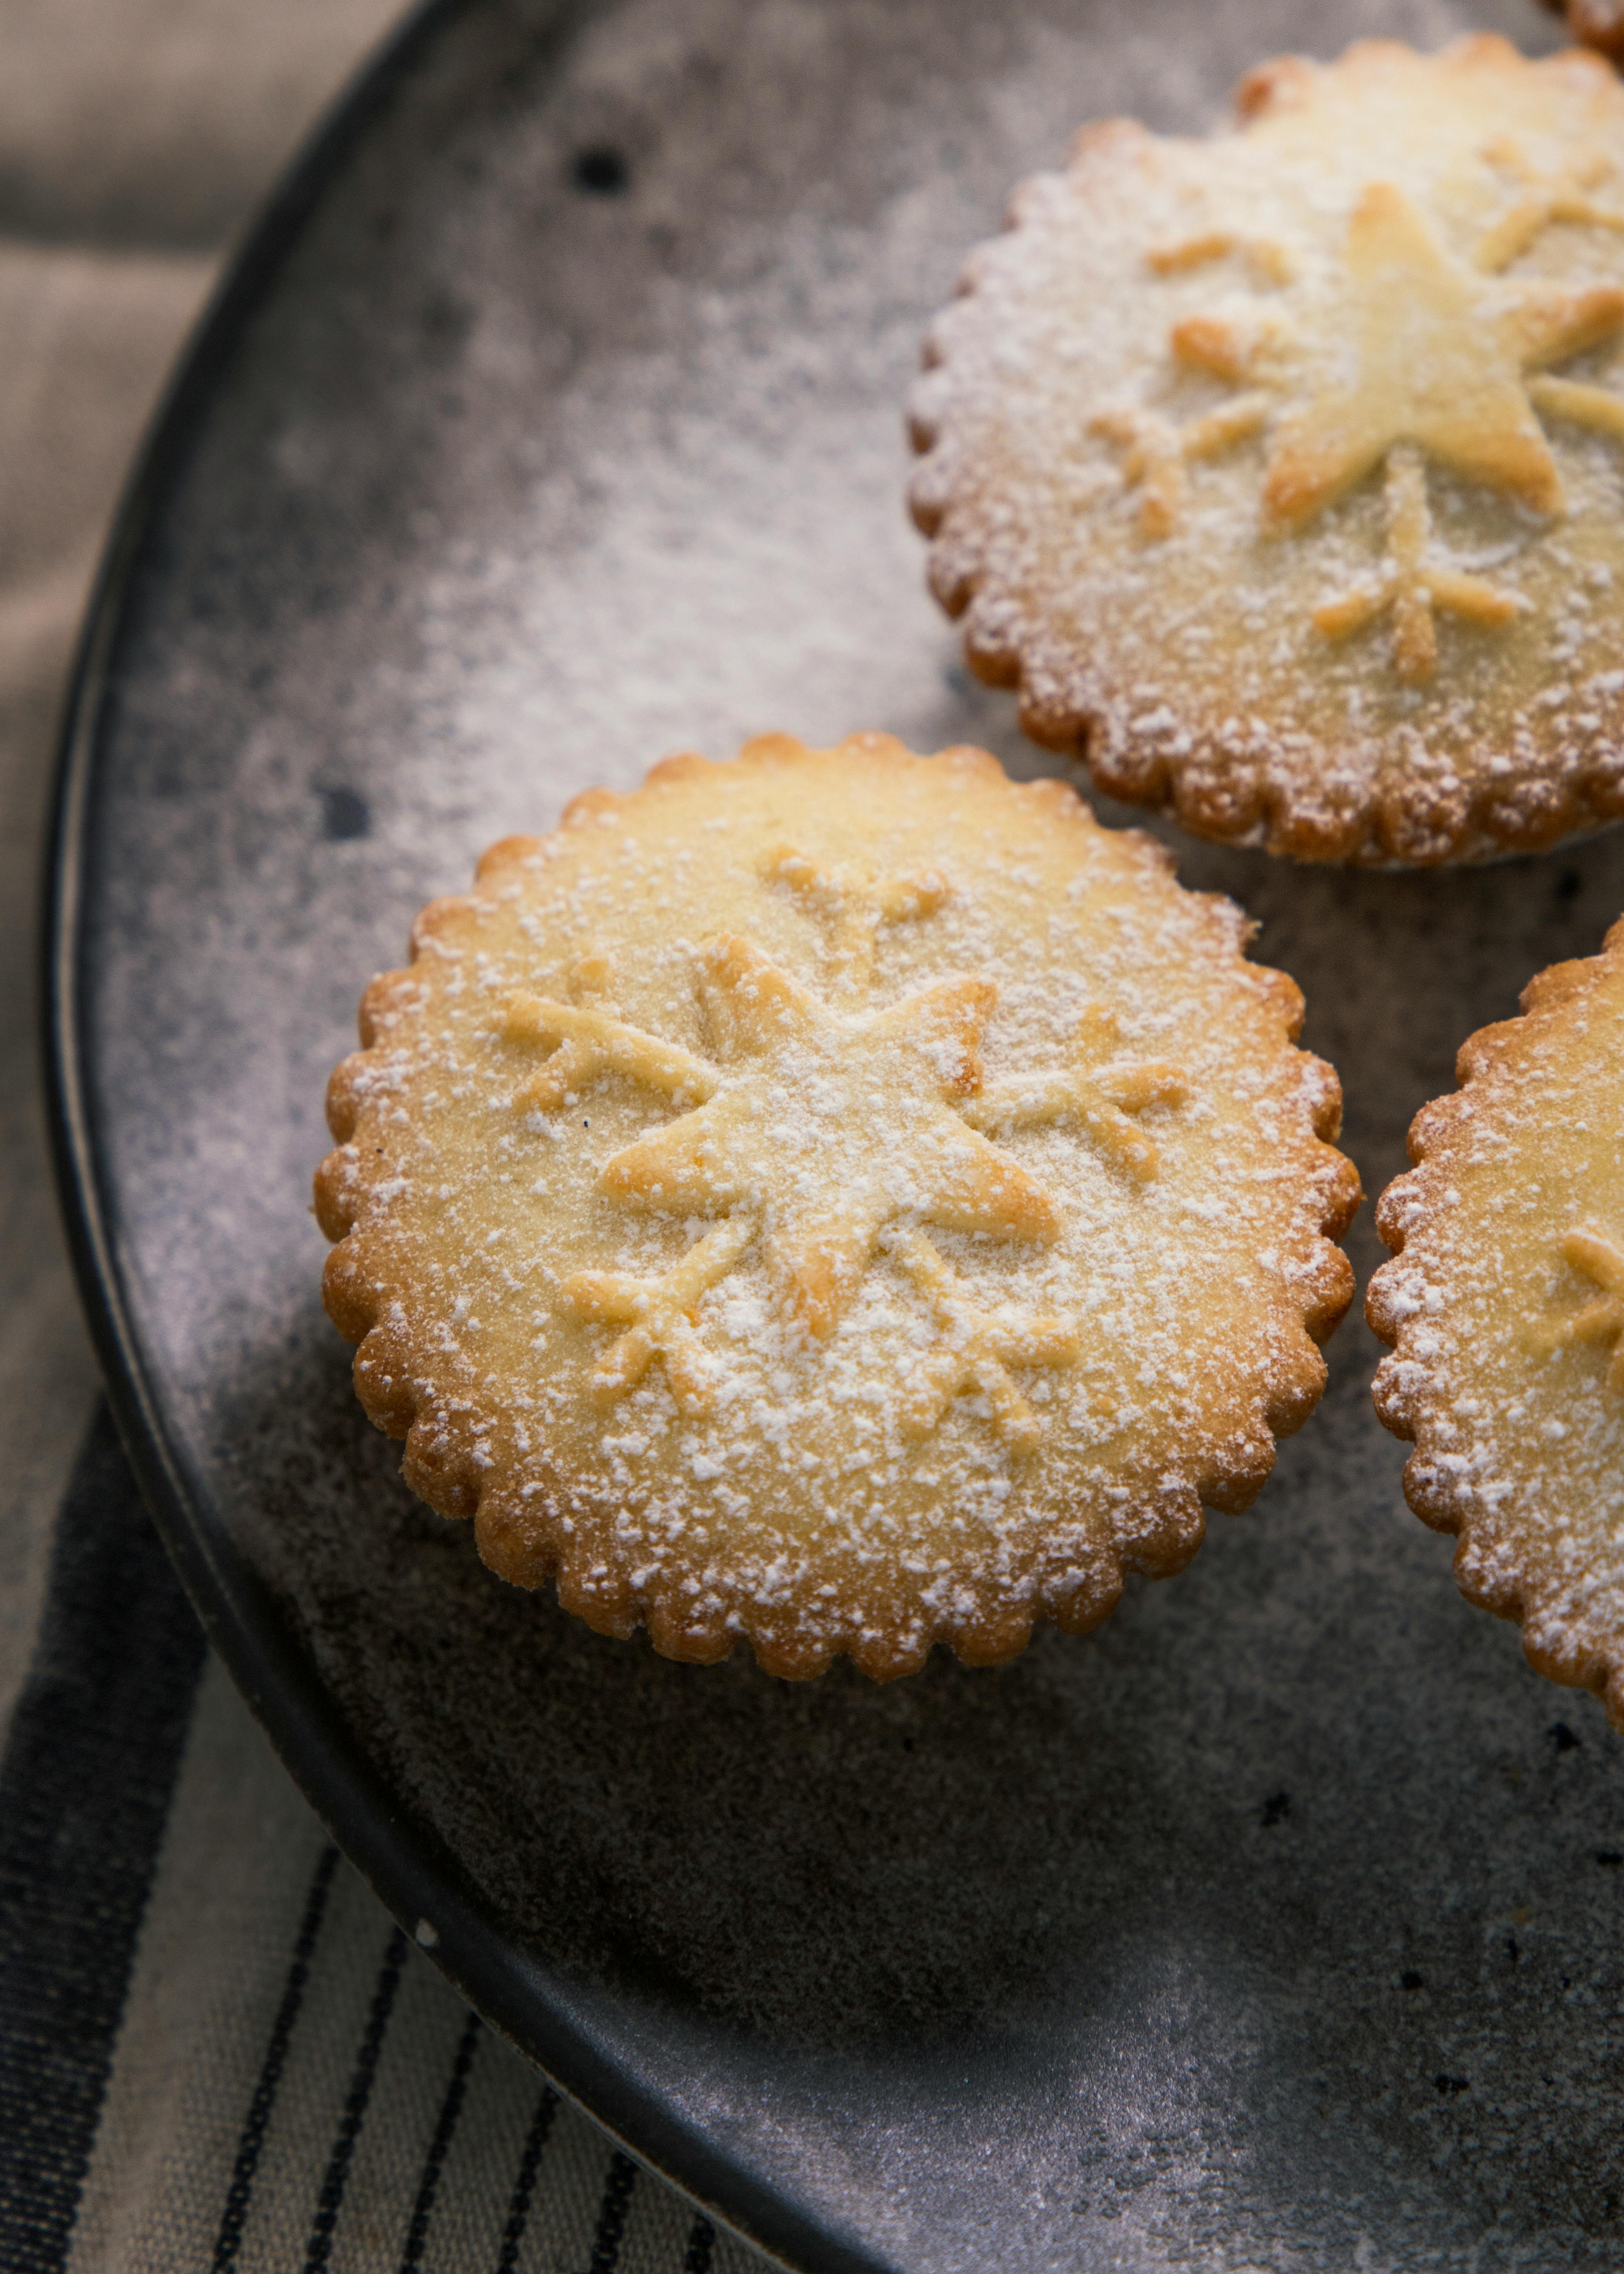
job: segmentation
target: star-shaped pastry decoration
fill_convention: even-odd
[[[1041,1420],[1007,1371],[1010,1365],[1055,1367],[1073,1364],[1081,1352],[1076,1321],[1064,1316],[1034,1315],[1009,1306],[981,1312],[928,1237],[915,1229],[892,1235],[886,1242],[907,1276],[926,1298],[942,1330],[941,1339],[906,1371],[899,1412],[902,1433],[916,1440],[930,1434],[956,1398],[978,1392],[988,1399],[994,1431],[1017,1451],[1031,1450],[1041,1432]]]
[[[1428,458],[1547,516],[1564,510],[1562,482],[1538,412],[1624,442],[1624,395],[1547,369],[1624,332],[1624,287],[1506,277],[1503,272],[1554,223],[1624,230],[1624,215],[1590,194],[1613,163],[1605,154],[1583,154],[1560,176],[1541,176],[1513,145],[1498,143],[1481,154],[1527,185],[1463,260],[1447,248],[1415,201],[1394,183],[1372,182],[1354,204],[1341,261],[1328,280],[1255,301],[1241,312],[1189,314],[1171,325],[1167,340],[1172,365],[1243,390],[1233,402],[1180,425],[1146,407],[1103,410],[1092,428],[1121,449],[1124,486],[1141,492],[1138,526],[1147,539],[1170,536],[1182,517],[1188,467],[1264,433],[1260,517],[1265,532],[1299,531],[1376,469],[1387,468],[1387,565],[1383,576],[1314,610],[1316,629],[1338,640],[1391,614],[1395,670],[1413,684],[1436,670],[1439,610],[1488,629],[1502,629],[1522,609],[1520,599],[1436,558],[1426,485]],[[1238,253],[1261,284],[1288,286],[1297,281],[1289,253],[1214,229],[1147,254],[1152,272],[1168,277]]]
[[[913,921],[937,912],[950,894],[948,882],[937,870],[928,870],[909,877],[881,877],[858,866],[821,864],[787,843],[771,849],[763,857],[759,870],[764,882],[787,887],[826,923],[837,993],[858,999],[867,995],[872,981],[881,928]]]
[[[821,999],[740,936],[722,936],[702,951],[696,979],[712,1056],[703,1059],[625,1022],[605,998],[608,977],[598,964],[572,967],[565,991],[600,998],[568,1004],[520,991],[506,998],[502,1037],[524,1050],[539,1043],[552,1053],[515,1096],[521,1109],[556,1110],[605,1075],[620,1074],[689,1110],[613,1154],[598,1173],[598,1189],[630,1207],[689,1219],[720,1218],[664,1274],[578,1271],[561,1288],[567,1311],[586,1322],[623,1327],[596,1367],[593,1386],[610,1397],[635,1387],[658,1359],[681,1407],[699,1412],[713,1400],[716,1370],[700,1336],[699,1305],[758,1239],[769,1276],[787,1309],[817,1338],[830,1337],[881,1246],[891,1252],[934,1308],[943,1337],[910,1370],[900,1419],[906,1434],[927,1435],[958,1397],[976,1390],[988,1399],[995,1431],[1017,1450],[1034,1442],[1040,1424],[1007,1369],[1070,1363],[1078,1352],[1073,1323],[1004,1306],[982,1313],[925,1234],[924,1225],[1047,1245],[1061,1228],[1051,1196],[993,1137],[1066,1119],[1081,1126],[1115,1169],[1141,1186],[1158,1174],[1158,1147],[1131,1117],[1187,1095],[1179,1067],[1123,1058],[1116,1016],[1099,1005],[1084,1013],[1065,1065],[983,1085],[980,1048],[997,990],[977,977],[942,981],[871,1014]],[[926,877],[861,887],[877,921],[903,921],[942,886]]]
[[[1389,612],[1394,619],[1393,656],[1398,676],[1412,684],[1426,681],[1436,668],[1438,651],[1434,609],[1442,609],[1485,629],[1501,628],[1519,612],[1520,599],[1474,576],[1455,570],[1429,557],[1432,526],[1425,470],[1417,452],[1408,445],[1393,451],[1387,464],[1388,567],[1384,577],[1314,609],[1312,620],[1317,629],[1334,640],[1348,637]]]
[[[1565,1237],[1560,1249],[1565,1261],[1604,1291],[1570,1318],[1542,1329],[1538,1341],[1546,1351],[1575,1344],[1612,1345],[1613,1354],[1605,1379],[1611,1389],[1624,1393],[1624,1249],[1613,1240],[1590,1231],[1574,1230]]]
[[[1530,398],[1526,375],[1597,345],[1624,328],[1624,289],[1610,284],[1572,285],[1541,279],[1507,284],[1453,257],[1404,191],[1379,181],[1362,192],[1350,220],[1342,271],[1316,317],[1315,332],[1327,345],[1307,399],[1290,402],[1272,434],[1262,488],[1266,525],[1299,527],[1350,489],[1401,443],[1415,443],[1442,463],[1538,512],[1559,513],[1564,502],[1558,470]]]
[[[564,1283],[562,1291],[578,1317],[590,1322],[623,1324],[628,1329],[614,1340],[594,1371],[594,1387],[612,1397],[637,1385],[656,1357],[662,1358],[673,1396],[685,1411],[704,1411],[712,1403],[713,1373],[697,1329],[697,1310],[703,1293],[726,1276],[756,1234],[756,1219],[747,1212],[729,1216],[694,1244],[673,1269],[653,1279],[598,1270],[575,1274]]]
[[[1051,1199],[1011,1156],[966,1126],[957,1106],[980,1085],[979,1044],[996,996],[989,982],[967,978],[940,983],[868,1017],[842,1018],[741,938],[726,935],[703,952],[700,975],[710,1025],[728,1073],[705,1103],[620,1150],[603,1167],[600,1189],[632,1205],[683,1216],[711,1216],[741,1209],[761,1214],[768,1271],[796,1315],[819,1337],[829,1336],[863,1276],[881,1231],[898,1218],[1037,1242],[1052,1241],[1060,1227]]]
[[[1047,1073],[1007,1077],[986,1087],[966,1107],[966,1118],[975,1127],[997,1134],[1068,1118],[1080,1125],[1112,1166],[1142,1185],[1153,1181],[1159,1172],[1160,1155],[1154,1141],[1129,1118],[1155,1104],[1178,1104],[1189,1092],[1184,1070],[1169,1063],[1119,1061],[1120,1025],[1116,1014],[1101,1006],[1089,1006],[1079,1021],[1070,1065]]]

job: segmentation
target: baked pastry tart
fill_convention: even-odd
[[[1412,1169],[1382,1193],[1377,1224],[1396,1256],[1372,1277],[1366,1305],[1371,1327],[1395,1348],[1376,1377],[1376,1410],[1389,1429],[1416,1444],[1404,1472],[1409,1503],[1429,1525],[1459,1535],[1455,1573],[1468,1598],[1522,1624],[1525,1653],[1541,1674],[1601,1693],[1615,1726],[1624,1728],[1624,923],[1618,924],[1598,958],[1555,965],[1530,983],[1520,1018],[1479,1031],[1461,1050],[1459,1093],[1426,1107],[1410,1129]]]
[[[1624,814],[1624,89],[1600,57],[1578,49],[1536,63],[1486,34],[1425,56],[1391,41],[1362,42],[1327,66],[1291,58],[1265,64],[1241,85],[1235,127],[1203,139],[1162,138],[1126,119],[1086,128],[1064,171],[1032,179],[1016,194],[1007,234],[972,255],[958,299],[934,323],[913,406],[914,517],[931,541],[929,576],[983,679],[1019,688],[1021,724],[1039,742],[1079,757],[1104,791],[1173,810],[1191,830],[1311,861],[1435,865],[1542,847]]]
[[[1322,1343],[1352,1293],[1339,1235],[1358,1199],[1353,1168],[1333,1147],[1341,1098],[1331,1070],[1292,1046],[1303,1006],[1291,981],[1245,960],[1246,921],[1229,901],[1183,891],[1147,838],[1101,828],[1063,784],[1015,785],[979,749],[915,757],[885,735],[858,735],[829,750],[767,736],[726,764],[667,758],[635,793],[578,797],[553,836],[507,840],[484,856],[472,896],[436,901],[417,922],[410,968],[374,981],[362,1008],[362,1048],[332,1080],[333,1151],[316,1179],[330,1315],[358,1348],[354,1379],[369,1415],[405,1443],[408,1481],[447,1516],[471,1517],[485,1562],[523,1586],[555,1580],[561,1602],[605,1633],[648,1632],[673,1658],[714,1661],[744,1637],[773,1674],[816,1675],[843,1652],[880,1678],[917,1668],[936,1640],[978,1664],[1019,1652],[1040,1616],[1082,1630],[1111,1609],[1128,1570],[1173,1572],[1199,1543],[1207,1506],[1244,1508],[1323,1387]]]

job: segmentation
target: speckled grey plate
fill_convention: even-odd
[[[921,326],[1018,175],[1057,158],[1076,120],[1114,109],[1196,125],[1258,55],[1373,29],[1436,40],[1468,19],[1453,0],[1173,0],[1130,7],[1078,0],[633,0],[575,8],[473,0],[422,19],[283,194],[197,349],[126,514],[87,646],[64,775],[55,897],[54,1027],[61,1144],[89,1297],[146,1485],[214,1636],[304,1787],[400,1917],[435,1924],[444,1965],[486,2014],[648,2159],[804,2269],[1598,2270],[1624,2259],[1624,1751],[1594,1706],[1529,1674],[1513,1633],[1459,1601],[1446,1545],[1413,1522],[1366,1393],[1376,1350],[1357,1323],[1338,1337],[1330,1394],[1252,1515],[1225,1520],[1181,1579],[1133,1594],[1093,1639],[1048,1638],[998,1674],[945,1662],[883,1691],[844,1671],[805,1689],[603,1641],[484,1573],[468,1536],[414,1503],[358,1410],[316,1292],[323,1246],[305,1210],[327,1069],[349,1044],[355,1000],[427,896],[462,885],[477,848],[684,742],[725,754],[749,730],[891,727],[922,747],[978,738],[1029,770],[1006,700],[966,685],[903,514],[900,405]],[[1558,857],[1443,877],[1322,874],[1178,842],[1185,878],[1236,892],[1310,998],[1309,1038],[1344,1074],[1350,1142],[1372,1192],[1400,1165],[1409,1116],[1449,1081],[1454,1049],[1551,959],[1591,950],[1624,902],[1624,832]],[[1548,19],[1507,0],[1477,13],[1535,42]]]

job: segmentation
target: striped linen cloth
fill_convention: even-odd
[[[475,2017],[339,1856],[206,1648],[103,1412],[94,1424],[59,1513],[44,1620],[0,1765],[0,2265],[10,2274],[762,2274],[768,2262],[713,2225],[626,2155]]]
[[[333,1850],[205,1647],[103,1416],[72,1468],[96,1385],[57,1233],[34,1087],[34,892],[61,680],[106,520],[157,386],[237,234],[310,122],[406,0],[0,0],[0,1733],[9,1729],[0,1766],[0,2274],[192,2274],[192,2270],[529,2270],[529,2274],[738,2274],[763,2264],[628,2159],[475,2019]]]

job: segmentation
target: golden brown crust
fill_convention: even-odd
[[[1477,34],[1428,58],[1389,40],[1358,42],[1332,66],[1286,56],[1259,66],[1237,91],[1237,132],[1202,143],[1160,138],[1122,118],[1083,130],[1064,176],[1038,177],[1015,192],[1006,237],[977,250],[928,339],[908,423],[921,462],[909,494],[939,603],[961,623],[969,667],[988,684],[1018,689],[1021,727],[1122,800],[1170,808],[1191,831],[1316,862],[1432,865],[1542,848],[1624,814],[1624,640],[1590,598],[1624,572],[1617,493],[1624,412],[1615,360],[1624,335],[1624,89],[1583,49],[1531,64],[1497,35]],[[1412,297],[1427,344],[1397,352],[1394,290]]]
[[[711,1663],[744,1636],[771,1673],[811,1675],[843,1652],[878,1679],[913,1670],[941,1639],[974,1665],[1014,1655],[1041,1616],[1080,1633],[1108,1615],[1129,1569],[1165,1576],[1189,1560],[1210,1507],[1244,1509],[1324,1386],[1323,1342],[1353,1291],[1339,1239],[1360,1197],[1353,1165],[1334,1150],[1341,1096],[1331,1068],[1292,1047],[1303,1002],[1291,981],[1243,960],[1249,927],[1227,900],[1180,890],[1163,851],[1134,832],[1105,832],[1064,784],[1011,784],[989,753],[961,746],[921,760],[889,736],[861,735],[825,752],[763,736],[726,766],[687,753],[659,764],[637,792],[577,797],[553,837],[504,840],[480,861],[473,894],[433,901],[413,927],[413,963],[367,988],[360,1050],[335,1070],[327,1100],[335,1146],[315,1178],[329,1315],[357,1348],[355,1386],[371,1419],[405,1442],[404,1477],[440,1513],[472,1519],[484,1560],[515,1585],[555,1584],[565,1608],[614,1636],[644,1624],[663,1653]]]
[[[1568,29],[1573,39],[1605,56],[1615,64],[1624,61],[1624,0],[1545,0],[1546,6],[1555,14],[1565,15]]]
[[[1382,1424],[1416,1447],[1403,1472],[1411,1510],[1432,1529],[1458,1535],[1455,1575],[1468,1600],[1521,1624],[1530,1663],[1551,1679],[1601,1694],[1615,1725],[1624,1729],[1624,1562],[1617,1550],[1614,1497],[1624,1430],[1624,1385],[1605,1366],[1607,1334],[1583,1270],[1575,1269],[1574,1244],[1624,1229],[1624,1190],[1617,1136],[1624,1099],[1624,921],[1618,922],[1598,956],[1551,967],[1527,985],[1521,1016],[1477,1031],[1460,1049],[1456,1093],[1422,1108],[1409,1132],[1411,1170],[1388,1185],[1377,1205],[1376,1226],[1395,1256],[1372,1277],[1365,1307],[1369,1326],[1390,1346],[1372,1392]]]

